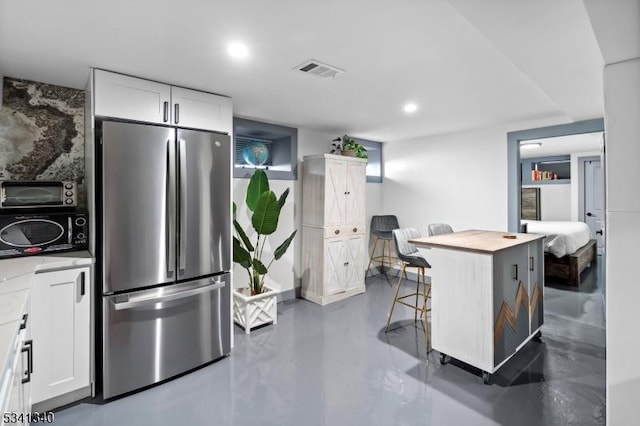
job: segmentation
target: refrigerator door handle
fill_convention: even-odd
[[[213,281],[212,284],[168,295],[137,300],[121,302],[113,302],[115,310],[123,310],[136,308],[180,299],[216,290],[220,289],[226,286],[226,281]]]
[[[178,256],[179,256],[179,269],[183,271],[186,267],[186,218],[188,217],[187,210],[187,204],[186,200],[187,194],[187,190],[186,186],[187,180],[185,175],[186,169],[186,144],[184,139],[180,139],[178,149],[178,165],[179,175],[178,179],[179,183],[179,209],[180,213],[179,222],[179,236],[180,240]]]
[[[175,238],[175,233],[172,225],[175,224],[176,209],[175,202],[175,188],[172,183],[175,179],[172,155],[172,141],[167,139],[166,152],[166,192],[167,200],[166,204],[167,216],[165,226],[166,238],[165,236],[166,246],[166,255],[167,271],[171,273],[174,272],[176,243]]]

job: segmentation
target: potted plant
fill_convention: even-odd
[[[351,138],[346,135],[344,135],[341,140],[341,155],[367,159],[368,157],[366,153],[366,148]],[[338,142],[340,142],[340,138],[337,138]]]
[[[245,328],[245,333],[249,334],[251,328],[271,322],[275,324],[277,320],[277,314],[276,291],[264,285],[264,279],[272,263],[283,256],[296,234],[296,230],[283,242],[276,248],[267,264],[263,261],[264,250],[267,237],[276,231],[281,210],[289,193],[289,188],[278,198],[269,188],[269,182],[266,173],[258,168],[251,177],[246,194],[246,206],[252,212],[251,223],[256,235],[253,244],[247,233],[236,219],[237,205],[233,202],[233,223],[234,227],[233,248],[233,260],[247,271],[249,278],[248,287],[235,289],[233,293],[234,305],[234,322]]]

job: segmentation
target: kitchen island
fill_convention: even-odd
[[[478,230],[470,230],[411,240],[431,265],[432,299],[432,347],[440,352],[440,362],[444,364],[447,355],[482,370],[485,383],[489,383],[490,375],[498,369],[533,337],[539,337],[543,320],[544,263],[543,258],[543,235],[519,234]]]

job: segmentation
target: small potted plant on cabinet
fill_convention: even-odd
[[[269,182],[266,173],[259,169],[253,173],[248,186],[246,196],[246,206],[252,212],[251,223],[257,239],[252,243],[247,233],[237,220],[236,215],[237,205],[233,203],[233,223],[235,231],[233,241],[233,260],[247,271],[249,278],[248,287],[234,289],[233,295],[234,315],[234,322],[245,328],[245,333],[249,334],[251,328],[264,324],[277,322],[277,308],[276,291],[264,285],[264,279],[272,263],[283,256],[296,234],[296,230],[283,242],[276,248],[269,262],[265,265],[263,258],[265,244],[268,236],[276,231],[281,210],[289,193],[289,188],[277,199],[275,193],[269,189]]]
[[[342,138],[338,138],[333,141],[338,141],[341,145],[341,155],[367,159],[366,149],[365,147],[346,135],[345,134]]]

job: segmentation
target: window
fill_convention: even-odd
[[[358,138],[352,138],[358,143],[362,145],[367,149],[368,161],[366,169],[366,176],[367,182],[378,183],[382,183],[383,179],[382,160],[382,143]]]
[[[297,129],[289,127],[239,118],[234,118],[234,178],[250,178],[256,168],[263,168],[270,179],[293,180],[297,179]]]

